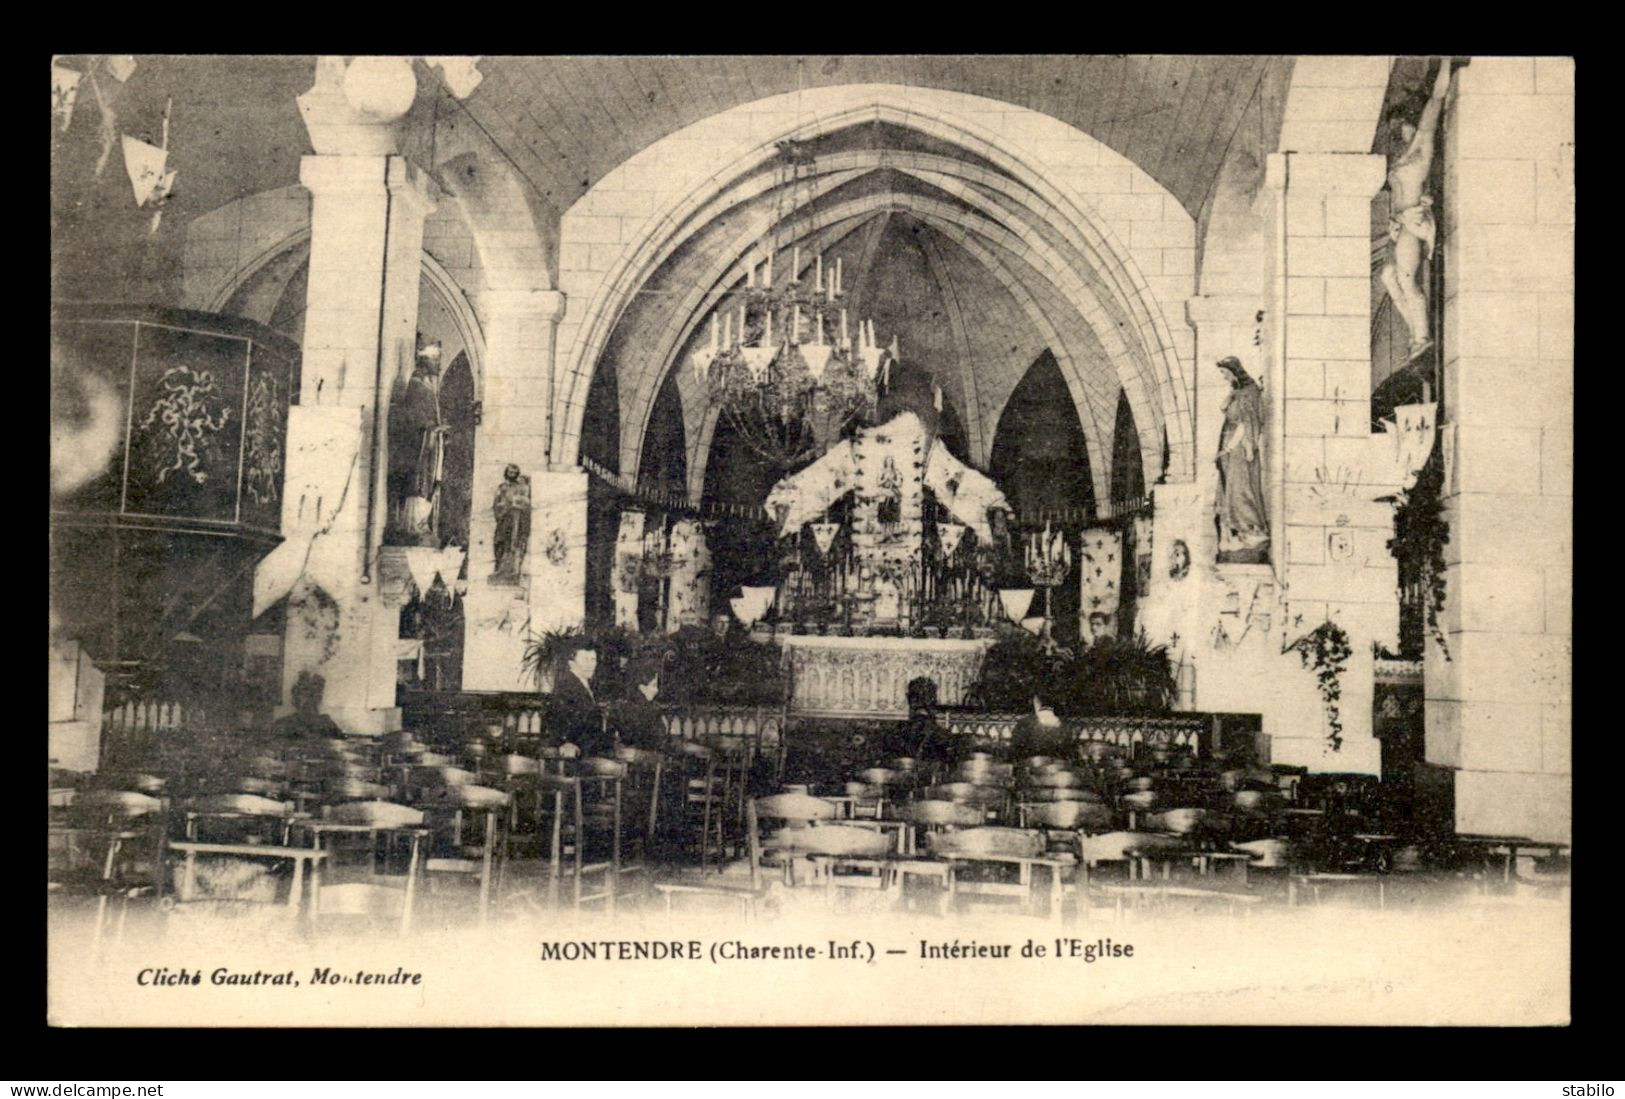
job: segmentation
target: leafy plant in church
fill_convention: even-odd
[[[1347,633],[1334,622],[1326,621],[1297,641],[1292,647],[1297,650],[1304,667],[1313,667],[1324,704],[1329,728],[1329,740],[1333,751],[1339,751],[1342,745],[1340,711],[1341,677],[1352,650]]]
[[[1444,547],[1449,541],[1449,527],[1443,513],[1443,465],[1440,448],[1438,444],[1418,474],[1415,483],[1395,497],[1394,536],[1386,545],[1399,562],[1402,583],[1423,601],[1426,629],[1433,637],[1447,661],[1452,658],[1439,620],[1445,604],[1445,572]]]

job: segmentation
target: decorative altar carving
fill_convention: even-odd
[[[765,502],[780,524],[780,537],[801,539],[807,529],[805,561],[794,559],[780,606],[780,616],[799,621],[820,615],[825,623],[844,615],[844,631],[861,633],[873,628],[915,630],[934,624],[944,636],[950,626],[977,627],[991,621],[992,591],[980,583],[979,567],[995,542],[993,514],[1009,510],[1004,495],[989,478],[955,459],[914,412],[903,412],[884,424],[859,430],[853,438],[838,442],[817,461],[776,484]],[[849,522],[831,524],[831,510],[851,496]]]
[[[989,640],[822,637],[814,636],[780,637],[789,668],[790,706],[792,713],[852,716],[891,716],[900,720],[907,716],[906,683],[918,676],[927,676],[937,684],[940,703],[950,706],[963,704],[980,673]]]

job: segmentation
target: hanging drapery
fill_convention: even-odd
[[[1082,539],[1081,599],[1080,631],[1085,640],[1097,641],[1106,636],[1115,636],[1117,615],[1120,603],[1122,564],[1122,534],[1114,529],[1092,528],[1084,530]]]

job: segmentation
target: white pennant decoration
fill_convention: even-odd
[[[127,171],[138,207],[143,207],[149,201],[159,196],[157,192],[166,185],[165,163],[167,158],[167,151],[125,134],[122,139],[123,152]],[[174,173],[167,173],[167,183],[173,184]]]
[[[440,68],[447,86],[456,98],[465,99],[472,95],[483,79],[483,74],[478,71],[477,64],[479,57],[437,57],[424,57],[425,62],[431,66]]]
[[[960,524],[938,522],[937,527],[937,533],[943,556],[952,556],[962,540],[966,527]]]
[[[111,75],[121,83],[126,82],[138,66],[133,55],[108,55],[106,59],[106,66]]]
[[[439,555],[439,551],[429,547],[405,547],[403,553],[412,579],[418,590],[420,598],[428,593],[436,576]]]
[[[65,131],[69,128],[82,74],[69,68],[52,65],[52,99],[53,113],[60,121],[62,130]]]
[[[825,555],[829,553],[839,529],[839,524],[831,522],[821,522],[810,525],[816,545],[820,553]]]
[[[821,380],[833,354],[833,348],[825,344],[809,344],[802,344],[798,349],[808,368],[809,374],[816,380]]]
[[[1398,447],[1399,472],[1406,487],[1411,485],[1433,450],[1436,428],[1436,403],[1431,402],[1397,407],[1395,411],[1399,432]]]

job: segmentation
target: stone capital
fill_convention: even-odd
[[[347,64],[341,57],[325,56],[318,59],[312,87],[295,99],[315,151],[321,155],[358,156],[381,156],[397,152],[402,118],[411,107],[416,91],[416,80],[411,62],[406,58],[358,57]]]
[[[1270,155],[1266,169],[1266,187],[1301,194],[1306,193],[1323,195],[1342,194],[1371,198],[1384,183],[1387,169],[1386,158],[1377,154],[1288,152]]]
[[[400,156],[349,156],[307,155],[301,159],[300,183],[315,196],[383,197],[387,193],[394,201],[412,204],[420,214],[426,215],[434,209],[436,188],[431,178]]]
[[[532,317],[557,323],[565,314],[567,303],[566,296],[562,291],[537,289],[489,289],[481,296],[494,316]]]

